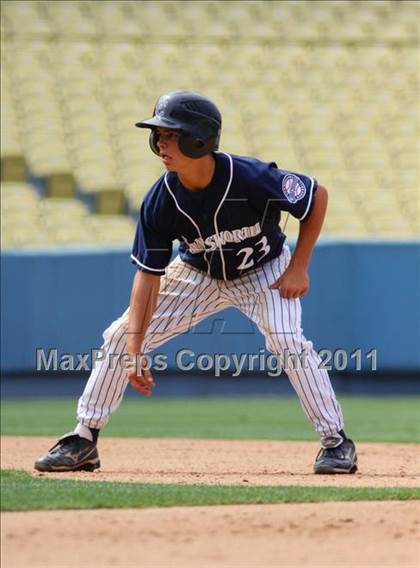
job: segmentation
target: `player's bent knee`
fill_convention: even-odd
[[[313,343],[302,336],[298,339],[289,335],[288,338],[285,334],[276,338],[276,340],[266,341],[266,349],[272,354],[277,357],[284,370],[299,370],[307,364],[309,357],[313,358],[314,354]]]
[[[125,337],[127,332],[127,323],[120,323],[117,327],[113,324],[103,332],[103,336],[104,342],[102,348],[106,350],[111,346],[119,346],[121,347],[120,351],[123,352],[125,347],[125,341],[123,341],[123,337]]]

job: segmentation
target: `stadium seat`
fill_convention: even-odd
[[[115,239],[133,226],[130,216],[126,225],[120,220],[127,213],[135,214],[146,191],[163,170],[159,160],[148,150],[147,133],[134,128],[134,122],[151,114],[158,93],[181,88],[205,92],[218,103],[225,118],[220,150],[276,161],[280,167],[314,175],[330,189],[330,208],[325,229],[327,235],[393,236],[418,234],[418,153],[419,125],[415,110],[418,103],[418,20],[420,4],[407,1],[270,1],[224,2],[154,1],[86,2],[64,1],[46,2],[38,1],[6,1],[2,3],[2,182],[24,182],[29,174],[43,186],[43,197],[28,189],[11,192],[27,191],[31,219],[45,209],[36,201],[46,197],[58,199],[48,215],[55,219],[60,198],[91,204],[105,221],[94,218],[95,230],[71,227],[48,236],[25,229],[7,204],[7,228],[19,226],[15,239],[4,241],[26,247],[29,241],[38,242],[106,242],[106,226]],[[375,211],[376,219],[371,221],[369,211]],[[110,222],[115,214],[120,221]]]

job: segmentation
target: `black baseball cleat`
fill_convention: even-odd
[[[316,458],[314,466],[314,474],[354,474],[357,470],[357,456],[354,441],[345,437],[339,446],[332,448],[321,448]]]
[[[34,466],[37,471],[44,472],[90,471],[93,471],[100,467],[100,462],[96,444],[72,432],[61,437],[48,453],[36,460]]]

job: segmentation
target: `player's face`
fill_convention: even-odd
[[[177,172],[185,168],[191,159],[182,154],[178,146],[178,139],[182,131],[174,129],[157,128],[157,133],[159,137],[157,144],[160,154],[161,159],[167,170]]]

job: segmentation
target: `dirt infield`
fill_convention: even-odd
[[[81,478],[85,480],[196,484],[274,485],[361,486],[368,487],[420,486],[420,465],[418,446],[411,444],[358,444],[359,472],[351,476],[316,476],[312,474],[313,461],[319,444],[311,442],[197,440],[185,439],[162,439],[102,438],[99,446],[102,468],[96,473],[58,474],[62,477]],[[34,459],[49,449],[53,442],[50,438],[28,437],[2,437],[2,467],[32,471]],[[38,474],[34,475],[58,475],[54,474]]]
[[[214,568],[334,567],[349,568],[413,568],[418,566],[420,531],[420,501],[405,502],[366,502],[260,505],[129,510],[59,511],[2,514],[2,566],[9,568],[56,566],[77,568],[81,567]],[[59,478],[171,483],[261,485],[420,486],[419,467],[415,444],[358,444],[361,472],[352,476],[316,476],[312,474],[313,459],[318,449],[317,443],[299,442],[192,440],[188,439],[127,439],[103,438],[100,442],[101,470],[95,473],[49,474]],[[52,439],[35,437],[3,437],[2,442],[2,467],[26,470],[42,477],[32,469],[34,459],[52,445]]]
[[[417,568],[419,533],[419,502],[349,502],[343,503],[261,505],[130,510],[60,511],[25,513],[7,513],[2,515],[2,547],[4,568],[18,568],[54,566],[78,568],[85,567],[222,568],[326,567],[356,568]]]

